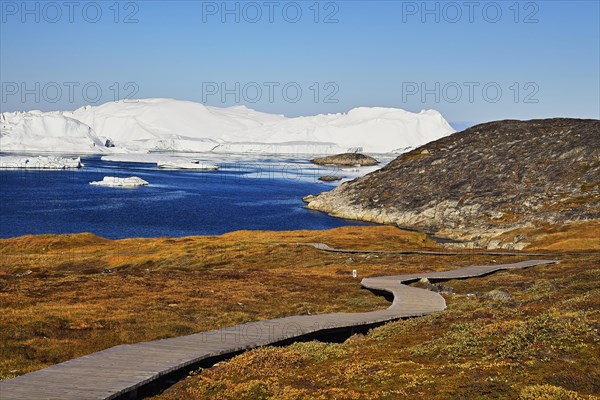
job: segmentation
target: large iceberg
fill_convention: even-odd
[[[80,168],[84,166],[80,158],[69,158],[46,156],[31,157],[9,156],[2,156],[0,159],[0,170],[29,169],[50,169],[54,170],[73,169]]]
[[[69,117],[63,113],[59,112],[44,113],[40,111],[5,113],[0,114],[0,151],[7,152],[44,152],[67,153],[101,153],[106,151],[104,144],[91,127],[74,118]]]
[[[434,110],[426,110],[416,113],[394,108],[366,107],[356,108],[346,113],[342,113],[290,118],[280,115],[264,113],[241,106],[223,108],[206,106],[199,103],[169,99],[147,99],[145,100],[112,102],[96,107],[86,106],[70,112],[52,112],[4,113],[0,115],[0,151],[48,151],[96,153],[146,153],[151,151],[240,153],[247,152],[285,154],[332,154],[344,152],[351,148],[373,153],[403,152],[455,132],[440,113]]]

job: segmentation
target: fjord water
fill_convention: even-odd
[[[333,186],[317,182],[321,172],[295,160],[265,159],[255,162],[242,162],[222,163],[219,171],[206,172],[177,170],[158,170],[154,164],[115,162],[103,162],[97,157],[83,158],[85,167],[79,170],[41,171],[12,170],[0,172],[0,237],[6,238],[29,234],[59,234],[89,232],[107,238],[149,237],[203,235],[210,235],[245,229],[258,230],[324,229],[361,223],[329,217],[324,214],[304,209],[301,197],[327,190]],[[90,186],[88,182],[101,180],[105,176],[137,176],[149,182],[151,186],[129,189]]]

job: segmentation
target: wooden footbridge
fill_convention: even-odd
[[[367,278],[362,280],[362,286],[370,290],[387,292],[393,296],[393,303],[386,310],[358,313],[339,313],[295,316],[248,323],[227,328],[167,339],[117,346],[4,381],[0,381],[0,400],[67,400],[137,398],[139,389],[178,371],[187,371],[194,366],[261,346],[284,343],[330,332],[369,327],[385,322],[404,318],[421,316],[444,310],[446,305],[443,297],[431,291],[405,285],[425,277],[432,281],[478,277],[500,270],[516,269],[555,263],[555,260],[532,260],[508,264],[471,266],[448,271]],[[337,251],[322,244],[309,244],[324,251]]]

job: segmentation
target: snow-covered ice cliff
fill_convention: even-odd
[[[161,151],[190,152],[243,152],[301,154],[332,154],[346,151],[351,148],[361,148],[365,152],[378,153],[399,152],[411,149],[455,132],[440,113],[434,110],[426,110],[416,113],[394,108],[362,107],[343,113],[290,118],[284,116],[260,112],[241,106],[223,108],[206,106],[199,103],[169,99],[145,99],[145,100],[111,102],[96,107],[86,106],[73,111],[42,112],[38,111],[5,113],[0,114],[0,152],[118,153]],[[115,147],[106,147],[107,141],[111,143]]]

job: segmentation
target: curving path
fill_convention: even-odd
[[[558,262],[554,260],[533,260],[507,264],[471,266],[448,271],[367,278],[362,280],[362,286],[369,289],[388,292],[394,296],[392,305],[384,310],[360,313],[339,313],[295,316],[243,324],[227,328],[173,338],[114,347],[8,380],[0,381],[0,400],[63,399],[83,400],[90,399],[112,399],[126,395],[134,397],[138,388],[159,379],[167,374],[186,369],[203,361],[253,348],[308,336],[312,334],[356,327],[365,327],[402,318],[421,316],[444,310],[446,306],[444,298],[438,293],[405,285],[425,277],[432,281],[476,277],[486,275],[499,270],[516,269]]]

